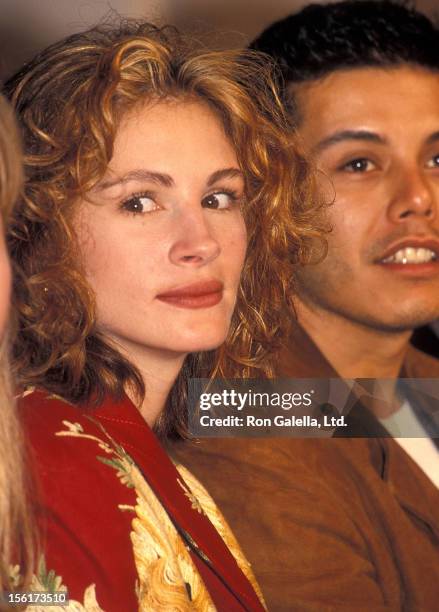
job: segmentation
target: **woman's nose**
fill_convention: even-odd
[[[169,255],[171,262],[180,266],[202,266],[212,261],[217,258],[221,251],[219,243],[215,237],[207,218],[206,210],[200,208],[198,211],[191,211],[180,215],[175,221],[177,225],[176,233],[176,237],[171,247]]]

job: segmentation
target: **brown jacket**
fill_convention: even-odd
[[[325,611],[395,611],[403,610],[431,612],[439,609],[439,491],[395,441],[389,438],[287,439],[230,439],[209,439],[199,443],[186,443],[176,448],[175,454],[206,486],[224,513],[251,563],[265,596],[269,609],[276,612],[300,610]],[[337,375],[305,334],[295,339],[294,351],[284,355],[283,373],[290,377],[331,377]],[[439,377],[439,362],[411,348],[405,364],[405,375],[411,377]]]

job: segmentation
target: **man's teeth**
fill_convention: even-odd
[[[435,252],[425,248],[418,248],[408,247],[399,250],[391,256],[383,260],[383,263],[394,263],[407,264],[426,263],[437,259]]]

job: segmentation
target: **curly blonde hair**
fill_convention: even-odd
[[[292,314],[284,312],[292,293],[292,264],[308,258],[311,244],[316,236],[313,175],[295,140],[273,85],[267,58],[252,52],[196,50],[172,28],[127,22],[115,26],[101,26],[70,37],[45,50],[8,83],[6,89],[23,126],[26,181],[23,198],[15,214],[10,239],[11,254],[22,271],[15,284],[15,300],[19,321],[19,335],[15,347],[15,362],[21,385],[38,385],[75,403],[102,399],[107,393],[117,397],[129,386],[141,402],[145,393],[144,381],[135,369],[96,328],[94,297],[75,256],[78,251],[72,220],[75,205],[102,177],[112,156],[114,139],[122,116],[136,105],[152,99],[187,98],[199,100],[209,105],[219,117],[238,157],[246,182],[246,203],[243,210],[249,242],[242,280],[228,338],[220,350],[188,356],[158,424],[159,430],[170,435],[184,432],[186,385],[187,377],[218,375],[233,378],[272,375],[271,357]]]
[[[28,583],[33,564],[34,537],[31,514],[27,496],[29,485],[25,476],[24,448],[21,431],[17,418],[13,396],[13,386],[9,363],[9,351],[8,332],[1,335],[0,348],[0,501],[0,591],[10,591],[14,586],[11,582],[10,564],[19,564],[25,585]],[[3,226],[7,227],[13,206],[22,184],[22,173],[21,150],[17,127],[11,110],[4,98],[0,95],[0,215]],[[5,605],[0,604],[0,609],[10,609]]]

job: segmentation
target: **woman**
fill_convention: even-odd
[[[291,288],[290,260],[306,251],[301,237],[311,237],[308,167],[286,136],[286,123],[262,60],[189,49],[171,28],[159,30],[152,26],[127,24],[117,28],[98,28],[70,38],[46,50],[6,86],[24,128],[27,186],[11,232],[11,253],[24,274],[16,283],[15,300],[19,318],[19,336],[14,354],[21,385],[26,389],[21,405],[41,486],[41,524],[46,557],[39,578],[42,589],[50,583],[48,570],[56,571],[74,599],[107,610],[244,610],[261,610],[247,563],[211,499],[189,473],[178,474],[149,428],[164,436],[184,436],[186,383],[189,376],[270,374],[268,356],[282,333],[284,300]],[[297,218],[291,219],[290,208],[296,206]]]
[[[25,576],[32,566],[32,531],[29,510],[27,506],[21,437],[17,422],[11,387],[7,334],[5,330],[9,309],[10,285],[11,278],[10,265],[4,237],[4,229],[8,224],[13,204],[17,198],[22,182],[22,164],[18,133],[11,110],[4,99],[0,96],[0,407],[1,411],[0,426],[0,591],[10,591],[21,585],[10,579],[12,561],[19,561],[21,566],[26,569]]]

